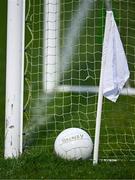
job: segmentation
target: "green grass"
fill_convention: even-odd
[[[91,161],[64,161],[58,158],[51,151],[50,153],[44,152],[30,151],[30,152],[22,155],[22,157],[17,160],[0,160],[0,178],[3,179],[57,179],[134,179],[135,177],[135,167],[134,162],[122,162],[100,163],[96,166],[93,166]]]
[[[57,134],[59,132],[63,129],[63,121],[65,122],[64,127],[67,128],[73,126],[80,126],[88,130],[94,139],[94,131],[96,111],[96,107],[94,104],[96,97],[91,94],[76,94],[64,93],[58,93],[52,101],[48,105],[47,112],[51,114],[55,113],[55,115],[50,117],[52,122],[58,120],[55,125],[51,123],[42,126],[40,133],[41,141],[31,141],[31,145],[28,149],[26,148],[22,156],[18,159],[12,159],[4,160],[3,155],[4,126],[5,78],[6,45],[6,1],[1,1],[0,22],[1,26],[0,31],[0,105],[0,179],[135,179],[135,163],[130,161],[106,162],[99,162],[98,166],[93,166],[91,161],[66,161],[59,158],[54,154],[53,144]],[[134,116],[134,98],[131,97],[121,96],[117,104],[113,104],[108,101],[104,102],[102,129],[101,132],[101,143],[100,152],[102,156],[115,157],[114,152],[120,157],[123,152],[127,153],[127,158],[133,157],[134,153],[130,149],[135,149],[134,144],[134,137],[135,133],[133,130],[132,136],[128,136],[131,132],[130,126],[135,127]],[[65,75],[64,84],[79,84],[88,85],[90,80],[91,85],[95,83],[95,80],[90,79],[84,80],[88,74],[85,70],[86,68],[91,69],[95,68],[98,69],[97,73],[92,72],[91,76],[96,78],[96,86],[99,83],[99,69],[101,53],[101,48],[97,45],[102,43],[102,37],[98,38],[96,36],[96,50],[100,52],[95,52],[96,63],[91,61],[86,66],[85,62],[85,58],[92,59],[94,55],[90,55],[94,52],[93,46],[89,46],[90,52],[89,54],[81,54],[80,58],[82,59],[80,64],[76,61],[78,57],[76,53],[74,57],[74,61],[72,65],[74,71]],[[130,67],[133,72],[134,70],[134,53],[133,49],[134,43],[133,39],[128,39],[132,47],[127,46],[126,49],[128,52],[128,58],[130,62]],[[50,142],[48,138],[46,146],[50,145],[48,149],[35,148],[35,145],[39,145],[44,143],[44,137],[51,137]],[[66,15],[67,20],[70,19],[71,15],[68,10],[71,8],[70,0],[66,0],[67,5],[66,8]],[[81,45],[79,47],[83,53],[87,48],[83,45],[85,42],[83,35],[80,39]],[[116,17],[119,17],[118,5],[121,5],[116,1],[114,1],[115,13]],[[125,36],[126,32],[124,29],[121,33],[124,42],[126,42]],[[118,24],[126,23],[126,19],[122,23],[122,19],[116,18]],[[88,19],[86,23],[91,27],[94,22]],[[42,67],[34,67],[34,72],[41,71]],[[96,34],[103,32],[103,27],[96,30]],[[130,143],[126,146],[121,143],[126,139]],[[40,80],[41,76],[33,77],[35,82]],[[122,10],[122,16],[126,18],[128,15]],[[121,4],[122,9],[126,9],[126,3]],[[93,42],[94,38],[92,37],[88,40],[89,44]],[[40,82],[33,87],[36,88],[41,87]],[[111,146],[102,142],[108,142],[112,142]],[[26,96],[29,88],[26,84]],[[108,131],[110,134],[109,138],[105,135]],[[134,80],[134,74],[132,73],[131,79]],[[81,35],[85,34],[86,29],[85,28]],[[133,36],[131,31],[129,29],[129,35]],[[111,129],[104,128],[105,126],[112,127]],[[79,71],[80,65],[82,69],[81,74]],[[134,11],[134,9],[130,4],[130,9]],[[68,79],[72,74],[72,81]],[[46,132],[47,127],[50,131],[50,133]],[[81,77],[81,81],[78,81],[78,77]],[[115,148],[112,153],[111,148]],[[99,8],[101,5],[101,1],[98,6]],[[97,25],[102,22],[99,20]],[[52,106],[55,102],[56,107]],[[32,62],[36,64],[38,62],[34,61]],[[36,97],[34,93],[31,96]],[[54,130],[57,126],[57,132]],[[122,134],[128,134],[123,137]],[[26,117],[25,121],[30,118]],[[117,140],[120,142],[116,145]],[[74,1],[78,4],[78,0]],[[133,19],[133,15],[129,18]],[[38,51],[34,51],[35,55]],[[81,113],[77,113],[79,109]],[[25,114],[30,115],[26,111]],[[72,118],[72,122],[68,120]],[[91,33],[90,28],[88,33]],[[42,115],[45,115],[44,110]],[[96,12],[99,14],[103,12]],[[115,137],[116,132],[117,131],[118,133]],[[78,125],[78,119],[80,120]],[[133,21],[128,23],[133,23]],[[86,119],[88,120],[86,124]],[[69,116],[69,112],[71,111]]]

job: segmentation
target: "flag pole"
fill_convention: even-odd
[[[98,162],[98,158],[99,146],[100,133],[101,121],[102,109],[103,93],[103,87],[102,89],[103,85],[103,78],[104,66],[104,62],[102,58],[101,68],[100,79],[99,89],[98,98],[97,110],[96,123],[95,135],[94,150],[93,159],[93,163],[95,166]]]
[[[103,79],[104,67],[105,61],[104,63],[104,58],[102,58],[101,66],[100,79],[99,89],[98,98],[97,111],[96,122],[95,137],[94,147],[93,160],[93,165],[96,165],[98,162],[99,146],[100,135],[101,119],[102,111],[103,95]],[[111,0],[105,0],[106,9],[107,11],[111,11],[112,9],[112,5]]]
[[[108,11],[112,11],[112,0],[105,0],[106,10]]]

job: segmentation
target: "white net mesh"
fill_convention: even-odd
[[[51,1],[35,0],[29,0],[27,4],[26,27],[25,76],[25,110],[24,114],[25,120],[25,125],[24,129],[25,133],[25,148],[33,147],[38,148],[42,147],[46,149],[50,148],[52,151],[54,141],[58,134],[64,129],[71,127],[79,127],[87,131],[94,141],[97,101],[97,95],[99,80],[103,38],[105,19],[105,10],[103,1],[77,0],[57,0]],[[135,139],[135,123],[134,119],[135,111],[135,106],[134,89],[132,89],[132,94],[130,93],[131,87],[134,88],[134,81],[135,39],[134,41],[135,27],[134,13],[135,3],[133,0],[123,0],[119,1],[113,1],[113,9],[117,25],[118,25],[123,44],[126,52],[131,75],[129,82],[124,91],[124,95],[121,96],[116,104],[104,99],[103,106],[101,132],[99,158],[117,159],[128,158],[134,159]],[[55,13],[58,18],[52,18],[52,24],[55,24],[52,29],[51,24],[47,27],[44,20],[50,15],[54,16]],[[47,91],[47,83],[53,84],[53,90],[50,92]],[[49,48],[53,48],[56,52],[51,54]],[[53,58],[50,62],[48,57]],[[49,36],[50,31],[53,37]],[[48,47],[43,43],[48,43]],[[47,10],[47,7],[52,7]],[[46,3],[46,10],[44,11]],[[49,39],[44,40],[45,37]],[[52,65],[52,72],[50,70]]]

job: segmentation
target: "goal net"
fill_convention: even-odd
[[[100,76],[101,61],[106,11],[104,1],[84,0],[30,0],[27,1],[26,16],[26,37],[25,60],[25,95],[24,118],[24,148],[37,148],[50,149],[53,153],[53,146],[55,139],[60,132],[65,129],[71,127],[78,127],[87,131],[94,142],[95,128],[95,122],[97,109],[98,91]],[[134,119],[135,111],[135,88],[134,90],[135,76],[134,72],[135,64],[135,22],[134,18],[135,14],[135,2],[132,0],[123,0],[119,1],[112,1],[113,12],[116,20],[127,57],[131,75],[127,84],[117,102],[113,103],[105,99],[103,101],[103,105],[99,154],[99,159],[135,159],[135,123]]]

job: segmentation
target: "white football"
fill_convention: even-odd
[[[93,148],[93,143],[90,136],[83,130],[79,128],[68,128],[60,133],[57,137],[55,141],[54,146],[55,153],[59,156],[64,159],[71,160],[77,160],[82,159],[84,160],[90,158]]]

